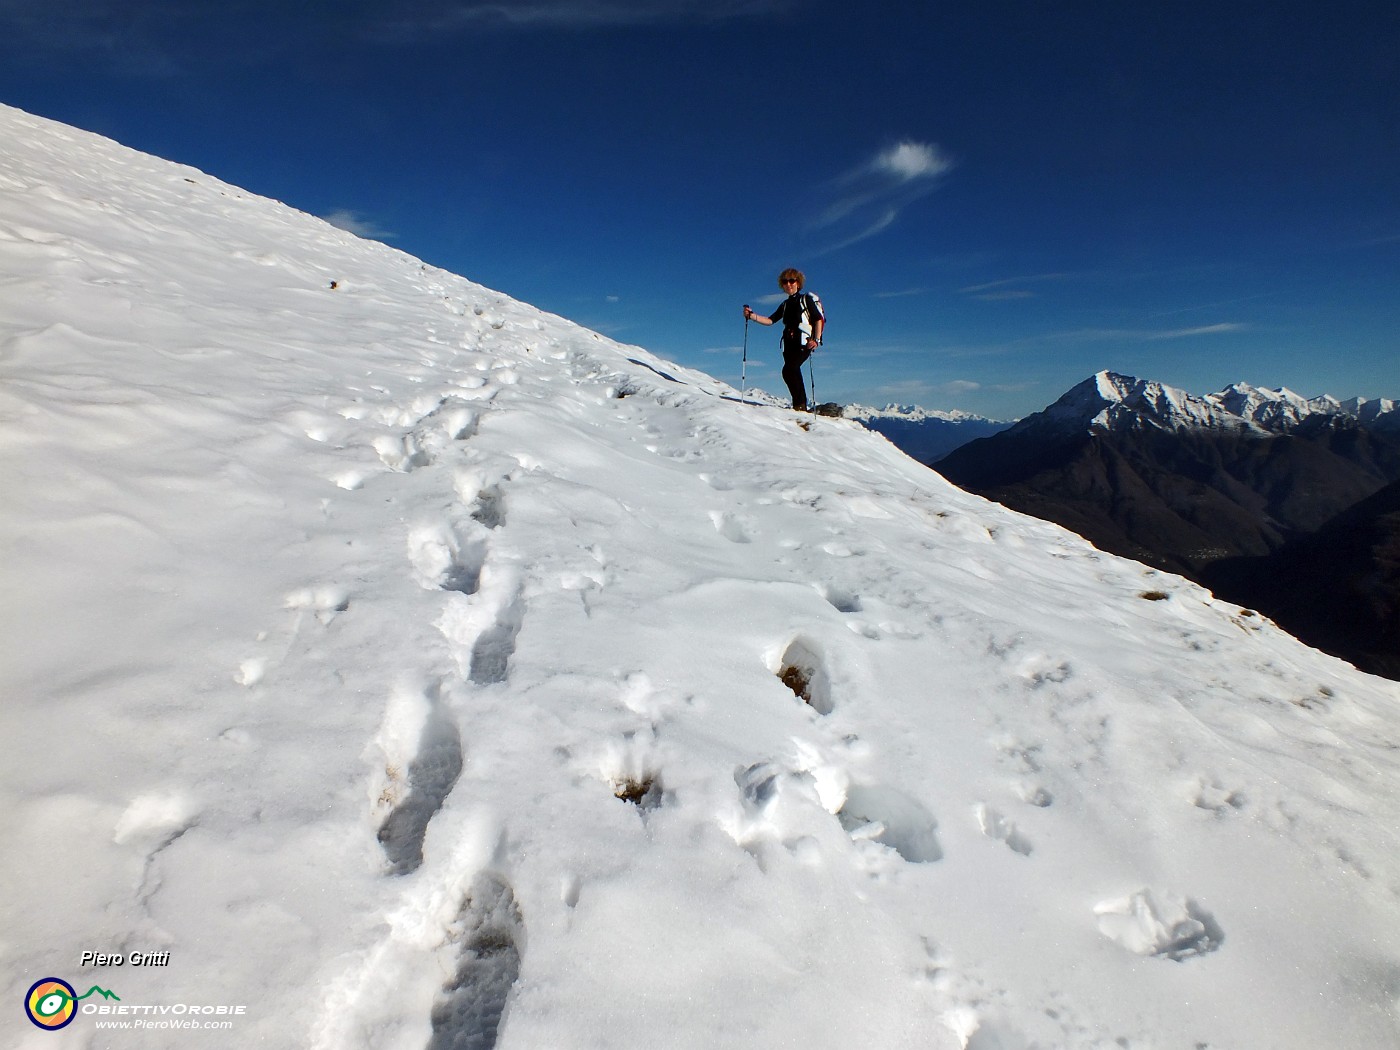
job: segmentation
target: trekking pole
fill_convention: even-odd
[[[741,372],[741,402],[746,405],[747,404],[746,393],[746,374],[747,352],[747,343],[749,328],[749,319],[747,313],[748,308],[746,303],[745,323]]]
[[[808,363],[811,391],[811,395],[810,410],[815,413],[817,402],[814,372],[813,359],[816,353],[815,349],[808,355]]]

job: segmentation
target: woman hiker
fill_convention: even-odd
[[[778,277],[779,284],[788,296],[770,316],[757,315],[748,305],[744,306],[744,317],[769,327],[781,320],[783,325],[782,346],[784,365],[781,374],[792,396],[793,410],[804,411],[808,408],[805,384],[801,369],[803,364],[821,344],[825,321],[820,301],[816,294],[804,292],[805,278],[801,271],[788,267]]]

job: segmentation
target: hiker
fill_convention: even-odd
[[[766,317],[753,311],[748,305],[744,306],[744,318],[769,326],[781,320],[783,325],[782,346],[784,365],[781,374],[792,396],[793,410],[804,411],[808,409],[806,389],[801,367],[821,343],[825,320],[820,301],[816,294],[804,292],[805,276],[797,269],[787,268],[778,276],[778,283],[788,296],[773,313]]]

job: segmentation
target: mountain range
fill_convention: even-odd
[[[1257,606],[1303,638],[1368,668],[1390,667],[1386,626],[1369,621],[1368,631],[1339,631],[1326,601],[1294,599],[1305,574],[1315,592],[1320,555],[1343,530],[1370,536],[1381,527],[1362,503],[1400,480],[1400,413],[1390,399],[1304,397],[1283,388],[1269,390],[1239,382],[1215,394],[1200,396],[1154,381],[1103,371],[1076,385],[1053,404],[997,434],[962,445],[933,465],[953,482],[1016,509],[1067,526],[1101,547],[1206,583],[1230,599]],[[1327,580],[1330,594],[1355,577],[1375,574],[1369,557]],[[1349,623],[1370,607],[1383,617],[1390,589],[1378,584],[1379,604],[1350,601]],[[1382,520],[1389,505],[1384,498],[1374,505]]]
[[[907,454],[921,462],[929,463],[939,459],[968,442],[1000,432],[1012,426],[1012,422],[995,420],[962,411],[929,410],[918,406],[890,404],[882,408],[853,404],[844,407],[843,416],[860,422],[869,429],[881,434]]]

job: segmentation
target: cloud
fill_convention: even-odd
[[[1037,293],[1028,289],[1023,285],[1070,279],[1074,274],[1060,272],[1051,272],[997,280],[961,288],[959,293],[981,301],[998,302],[1037,298]]]
[[[1247,326],[1239,323],[1219,323],[1210,325],[1159,331],[1148,334],[1144,337],[1153,340],[1167,340],[1236,332],[1245,330]]]
[[[827,201],[811,225],[813,230],[838,239],[834,242],[815,254],[828,254],[875,236],[892,226],[907,206],[936,189],[938,178],[954,166],[937,145],[906,140],[879,152],[872,158],[834,180],[826,189]]]
[[[284,4],[274,6],[273,0],[221,0],[220,4],[154,2],[145,0],[0,0],[0,61],[50,68],[54,63],[77,60],[103,66],[120,75],[138,78],[169,78],[192,72],[252,65],[291,52],[315,30],[308,17],[281,19],[276,33],[266,32],[268,22],[289,8]]]
[[[1063,340],[1126,341],[1163,341],[1247,331],[1249,326],[1244,324],[1227,322],[1194,327],[1170,329],[1083,329],[1059,334],[1056,338]]]
[[[415,36],[472,29],[577,29],[683,23],[715,23],[768,16],[794,10],[797,0],[518,0],[500,0],[486,3],[463,0],[427,0],[412,7],[409,11],[386,20],[400,36]]]
[[[1153,317],[1163,317],[1172,316],[1204,310],[1209,310],[1267,298],[1275,298],[1278,292],[1267,292],[1181,307],[1147,315]]]
[[[324,216],[324,220],[333,226],[362,238],[376,240],[383,240],[394,235],[392,231],[381,228],[378,224],[354,211],[346,209],[337,209]]]
[[[97,0],[0,0],[0,53],[11,54],[16,61],[37,66],[53,55],[88,55],[125,73],[163,76],[175,71],[171,58],[159,44],[160,20],[139,4],[127,11]]]
[[[973,298],[986,302],[1000,302],[1022,300],[1037,298],[1037,293],[1024,289],[1004,289],[996,291],[973,295]]]
[[[941,156],[935,146],[905,141],[876,156],[873,166],[878,170],[883,170],[903,181],[907,181],[940,175],[949,169],[950,163]]]

